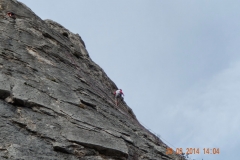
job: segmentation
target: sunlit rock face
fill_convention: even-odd
[[[84,42],[78,34],[74,34],[59,24],[51,20],[42,20],[23,4],[15,0],[0,0],[0,83],[0,159],[17,160],[37,160],[41,159],[46,160],[133,160],[162,160],[179,160],[183,157],[175,154],[166,154],[167,146],[157,137],[144,128],[137,120],[134,114],[123,100],[117,108],[115,105],[113,92],[118,88],[100,67],[91,60],[85,46]]]

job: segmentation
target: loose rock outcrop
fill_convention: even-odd
[[[25,5],[15,0],[0,0],[0,111],[0,159],[21,160],[96,160],[177,160],[184,159],[179,155],[175,154],[167,155],[166,150],[167,146],[157,137],[146,129],[139,123],[130,107],[124,101],[119,107],[115,107],[113,92],[117,87],[100,67],[92,61],[86,49],[84,42],[78,34],[74,34],[59,24],[51,20],[42,20],[36,15]],[[14,17],[9,16],[6,12],[14,12]]]

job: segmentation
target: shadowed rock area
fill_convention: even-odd
[[[134,114],[124,101],[119,107],[115,107],[113,91],[118,88],[109,78],[103,70],[95,63],[90,58],[83,41],[78,34],[74,34],[59,24],[51,20],[42,20],[23,4],[15,0],[0,0],[0,72],[0,159],[21,160],[123,160],[178,160],[185,159],[175,153],[167,155],[166,152],[167,146],[157,137],[144,128],[137,120]],[[15,15],[8,16],[7,12],[13,12]]]

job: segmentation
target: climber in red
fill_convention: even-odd
[[[114,92],[115,98],[115,103],[117,107],[120,99],[120,102],[122,100],[124,95],[122,91],[122,89],[119,89]]]
[[[7,15],[10,17],[15,19],[16,18],[14,13],[12,12],[7,12]]]

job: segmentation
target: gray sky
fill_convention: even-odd
[[[43,19],[51,19],[61,24],[74,33],[79,33],[84,41],[92,59],[103,68],[107,74],[125,94],[125,101],[134,111],[140,122],[153,132],[161,136],[164,142],[177,148],[181,148],[185,151],[189,147],[200,148],[200,155],[194,154],[190,156],[195,159],[214,160],[239,159],[240,135],[239,97],[240,83],[240,35],[240,1],[234,0],[223,1],[215,0],[127,0],[43,0],[19,0],[24,3]],[[211,155],[203,154],[203,148],[220,148],[220,155]]]

